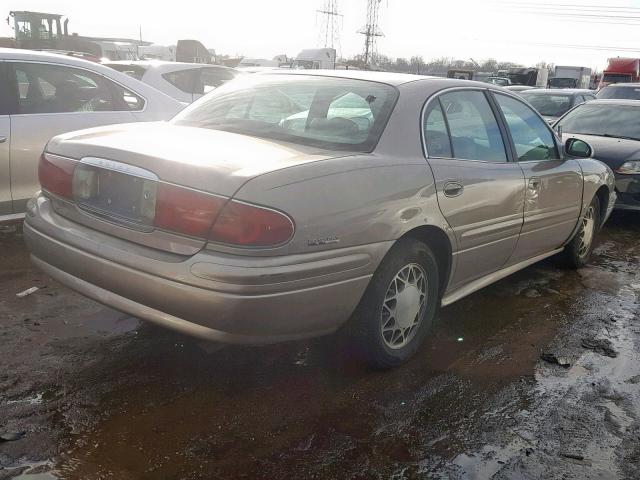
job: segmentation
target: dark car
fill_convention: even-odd
[[[596,96],[599,99],[617,99],[640,100],[640,83],[626,83],[624,84],[616,84],[607,86],[599,90]]]
[[[587,101],[594,100],[596,97],[592,91],[581,89],[538,89],[521,92],[520,96],[526,100],[550,123],[554,123],[563,115],[574,107]]]
[[[619,209],[640,211],[640,100],[596,100],[591,102],[580,105],[569,112],[556,123],[555,127],[562,131],[563,139],[578,138],[588,142],[593,148],[593,156],[608,165],[615,173],[616,181],[617,201],[615,207]]]

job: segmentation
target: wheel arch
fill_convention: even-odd
[[[595,193],[595,196],[599,201],[600,210],[601,214],[600,223],[599,227],[601,228],[606,218],[606,213],[609,206],[610,196],[610,192],[608,186],[602,184]]]
[[[432,225],[422,225],[411,230],[405,233],[398,241],[404,238],[412,238],[427,244],[432,250],[437,260],[440,280],[439,295],[443,295],[449,282],[452,266],[452,246],[448,235],[441,229]]]

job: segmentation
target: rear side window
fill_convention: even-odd
[[[429,106],[424,117],[423,133],[425,140],[427,155],[431,157],[450,158],[452,157],[451,145],[448,130],[441,105],[438,99],[434,99]]]
[[[454,158],[495,162],[507,162],[507,156],[502,136],[496,119],[488,101],[483,92],[479,91],[456,91],[439,96],[441,105],[449,127]]]
[[[192,94],[203,93],[199,91],[200,84],[199,77],[200,69],[195,68],[194,69],[175,71],[162,74],[162,77],[168,82],[180,90],[185,93]]]
[[[17,86],[18,99],[17,114],[26,114],[125,111],[142,109],[144,102],[140,97],[100,75],[83,69],[43,63],[12,63],[12,70]]]
[[[519,161],[530,161],[559,159],[557,148],[550,129],[540,117],[527,105],[520,101],[504,95],[496,94],[495,97],[503,113],[514,143]]]

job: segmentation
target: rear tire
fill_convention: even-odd
[[[440,302],[439,293],[439,274],[437,261],[430,248],[418,240],[407,238],[399,241],[394,245],[377,270],[350,321],[351,335],[368,363],[377,368],[389,368],[401,365],[414,355],[432,326]]]
[[[600,204],[598,198],[594,197],[581,221],[581,225],[575,236],[565,248],[561,255],[562,255],[565,264],[571,268],[580,268],[585,266],[589,261],[595,245],[595,241],[600,228]]]

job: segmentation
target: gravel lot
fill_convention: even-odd
[[[0,433],[12,441],[0,441],[0,479],[50,480],[55,479],[339,478],[534,479],[637,479],[640,466],[640,215],[614,215],[603,232],[591,266],[578,272],[560,269],[553,260],[536,265],[442,310],[430,339],[408,365],[386,373],[367,370],[336,337],[261,348],[216,348],[143,323],[84,298],[55,283],[30,265],[20,231],[0,233],[0,360]],[[15,295],[35,285],[40,290],[21,298]]]

